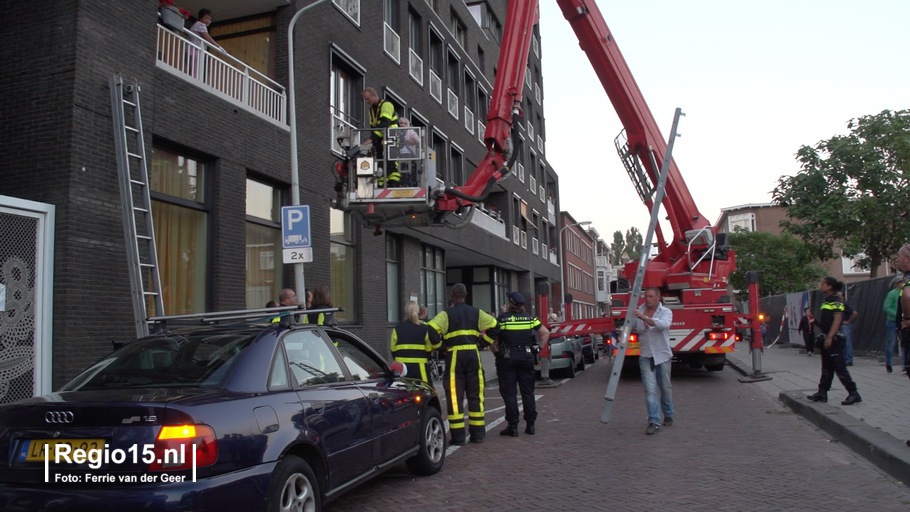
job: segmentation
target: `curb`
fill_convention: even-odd
[[[910,486],[910,451],[904,442],[842,411],[838,407],[825,404],[806,401],[803,391],[781,391],[778,397],[783,404],[874,464],[906,486]]]

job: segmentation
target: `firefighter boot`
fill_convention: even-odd
[[[842,405],[852,405],[858,403],[862,401],[860,395],[856,391],[852,391],[854,392],[849,393],[846,399],[841,402]]]
[[[533,435],[536,433],[534,421],[527,421],[525,432],[526,434]]]
[[[505,436],[518,437],[519,433],[516,424],[509,423],[506,429],[500,431],[500,435]]]
[[[819,391],[814,394],[808,395],[808,399],[814,402],[818,402],[827,403],[827,392]]]

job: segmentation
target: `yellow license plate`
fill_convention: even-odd
[[[392,190],[390,195],[394,198],[407,198],[412,197],[416,194],[416,190],[410,190],[404,189],[402,190]]]
[[[69,446],[69,457],[71,460],[73,452],[77,450],[84,451],[95,449],[104,449],[105,443],[104,439],[34,439],[24,443],[19,459],[21,461],[44,461],[45,457],[45,447],[47,447],[49,455],[50,461],[55,461],[56,447],[59,445],[65,445]]]

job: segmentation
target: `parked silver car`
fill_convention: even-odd
[[[549,357],[550,363],[550,370],[551,376],[553,371],[564,371],[567,377],[572,378],[576,375],[576,371],[583,371],[585,368],[585,361],[583,353],[583,341],[582,337],[571,337],[557,336],[549,340],[550,353]],[[539,373],[540,365],[538,364],[536,368]]]

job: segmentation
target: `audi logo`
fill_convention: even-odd
[[[45,422],[52,424],[68,424],[74,422],[74,414],[70,411],[50,411],[45,413]]]

